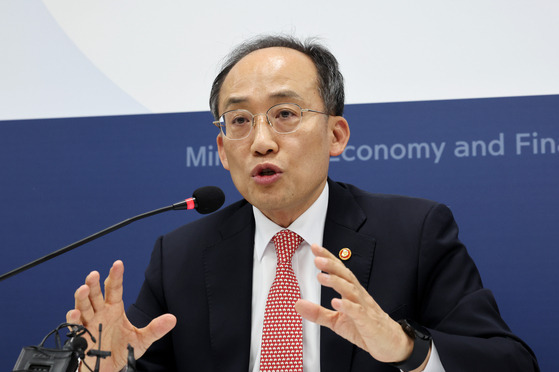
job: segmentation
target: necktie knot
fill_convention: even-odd
[[[304,239],[294,232],[290,230],[284,229],[279,232],[272,238],[276,251],[278,263],[291,263],[292,258],[295,251],[299,246]]]

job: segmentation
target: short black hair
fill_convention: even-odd
[[[345,97],[343,77],[339,70],[339,66],[337,60],[329,50],[313,38],[302,41],[291,36],[281,35],[263,35],[249,40],[239,45],[227,56],[220,72],[216,77],[212,85],[209,102],[211,111],[217,121],[220,114],[218,110],[219,95],[223,82],[230,71],[242,58],[255,51],[262,49],[274,47],[283,47],[293,49],[307,55],[313,62],[317,70],[318,80],[318,87],[319,93],[324,103],[326,112],[331,115],[340,116],[343,114]]]

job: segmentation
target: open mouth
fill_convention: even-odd
[[[278,167],[272,164],[262,164],[255,167],[252,172],[252,176],[255,181],[259,184],[267,185],[273,183],[279,179],[283,171]]]
[[[259,173],[260,176],[271,176],[277,173],[276,171],[272,169],[267,168],[262,170]]]

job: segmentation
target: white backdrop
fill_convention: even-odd
[[[323,39],[339,59],[347,82],[347,103],[361,103],[483,97],[559,94],[559,2],[555,0],[483,0],[451,1],[445,0],[349,1],[343,2],[327,0],[268,2],[252,0],[238,2],[171,0],[167,1],[111,0],[86,1],[66,0],[1,0],[0,5],[0,120],[11,119],[199,111],[208,109],[207,99],[211,82],[218,68],[220,59],[237,43],[255,34],[280,32],[301,36],[317,36]]]

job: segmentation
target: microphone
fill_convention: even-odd
[[[67,340],[63,347],[63,350],[70,350],[75,352],[79,357],[79,358],[83,360],[85,356],[85,350],[87,350],[88,344],[84,337],[78,336],[71,338]]]
[[[213,186],[205,186],[195,190],[192,197],[185,200],[166,207],[161,208],[132,217],[69,245],[38,259],[11,271],[0,276],[0,282],[21,272],[38,265],[60,255],[123,227],[135,221],[170,210],[185,210],[196,209],[199,213],[204,214],[212,213],[217,210],[224,204],[225,196],[223,192],[220,188]]]
[[[219,209],[223,204],[225,200],[225,196],[222,190],[215,186],[205,186],[195,190],[192,197],[178,203],[173,204],[173,210],[196,209],[201,214],[209,214]]]

